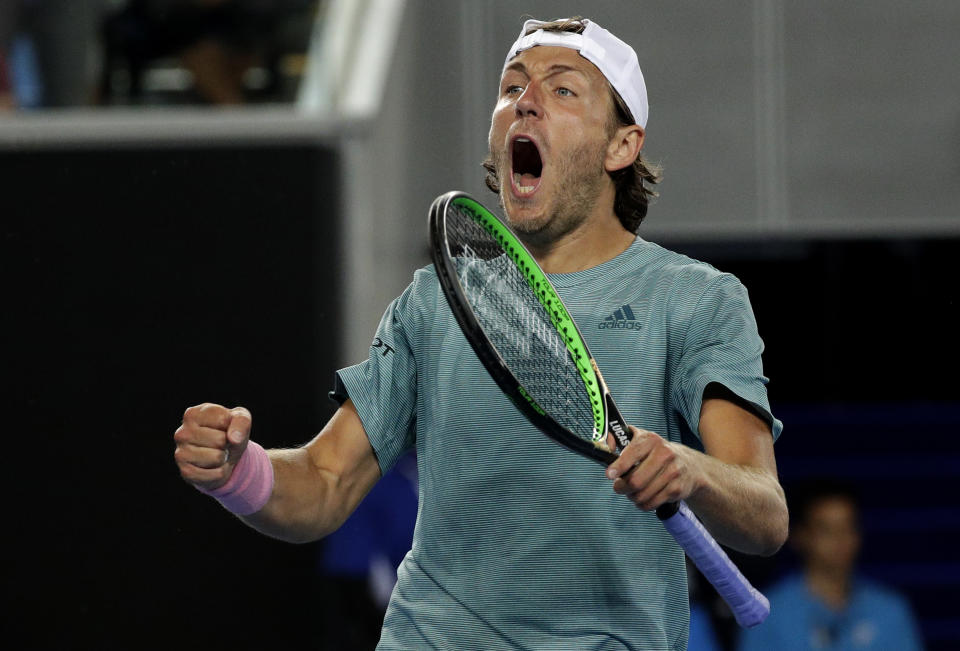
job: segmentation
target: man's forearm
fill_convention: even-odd
[[[272,450],[269,454],[274,472],[274,485],[270,498],[260,511],[242,518],[247,524],[267,535],[291,542],[310,542],[328,535],[341,525],[380,478],[380,467],[352,402],[348,399],[334,415],[321,433],[300,449]]]
[[[298,543],[312,542],[327,535],[339,527],[347,514],[336,508],[336,502],[332,497],[337,485],[337,479],[312,466],[309,455],[305,449],[283,449],[268,451],[274,474],[274,483],[270,497],[265,506],[254,514],[239,517],[248,525],[266,535],[289,542]]]
[[[788,529],[788,514],[784,493],[776,477],[768,471],[748,466],[730,464],[688,448],[695,457],[700,479],[697,489],[685,500],[717,541],[741,552],[766,556],[774,554],[786,540]]]
[[[241,407],[231,409],[208,403],[189,408],[173,437],[177,445],[174,456],[183,478],[200,490],[214,497],[251,527],[269,536],[291,542],[310,542],[331,533],[345,520],[380,477],[380,466],[352,402],[347,400],[334,415],[320,434],[302,448],[266,451],[250,440],[252,418],[248,410]]]

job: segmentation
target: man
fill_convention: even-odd
[[[896,649],[900,651],[915,651],[922,648],[922,643],[908,604],[897,594],[872,582],[855,576],[855,566],[861,543],[857,499],[853,489],[836,482],[824,481],[797,488],[791,501],[794,520],[791,542],[803,560],[803,573],[787,577],[767,592],[771,602],[771,616],[760,627],[742,633],[740,651],[776,649],[781,650],[865,650]]]
[[[10,52],[17,25],[17,21],[19,9],[18,2],[5,2],[0,5],[0,110],[16,108],[16,104],[10,70]]]
[[[688,608],[683,555],[651,511],[662,503],[685,499],[719,541],[749,553],[773,554],[786,538],[787,516],[771,446],[782,425],[770,414],[760,360],[761,345],[745,291],[735,278],[641,240],[634,232],[647,209],[642,177],[652,177],[640,157],[647,114],[646,90],[634,50],[590,20],[545,23],[529,21],[507,55],[489,134],[488,184],[495,187],[510,222],[551,277],[585,335],[628,421],[645,426],[604,474],[591,462],[565,451],[534,429],[496,387],[470,349],[448,309],[431,268],[422,269],[382,318],[368,361],[340,371],[335,394],[343,404],[320,435],[301,449],[265,452],[249,439],[251,420],[246,410],[206,405],[188,409],[177,435],[177,460],[184,478],[215,496],[257,530],[289,541],[314,541],[336,528],[380,476],[411,446],[417,449],[421,496],[413,547],[401,566],[380,639],[381,648],[686,648]],[[706,454],[679,443],[685,435],[701,442]]]

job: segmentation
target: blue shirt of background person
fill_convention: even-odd
[[[702,604],[691,602],[690,607],[690,630],[687,651],[721,651],[722,648],[717,638],[709,612]]]
[[[787,578],[765,593],[771,601],[771,614],[766,622],[758,628],[743,632],[739,651],[808,649],[827,650],[886,650],[909,651],[923,648],[920,638],[908,605],[899,595],[875,583],[858,578],[854,579],[845,606],[840,609],[834,609],[818,597],[807,584],[803,575],[794,575]]]
[[[323,574],[367,579],[370,585],[371,599],[383,609],[396,581],[396,569],[411,546],[418,505],[418,482],[415,454],[409,453],[400,459],[396,465],[375,485],[353,513],[338,530],[326,537],[319,560],[319,569]]]
[[[848,487],[832,482],[816,482],[788,494],[792,502],[791,514],[795,522],[789,539],[803,561],[803,572],[785,578],[766,592],[771,604],[771,615],[760,627],[741,632],[739,651],[770,650],[887,650],[910,651],[922,649],[923,644],[907,601],[891,590],[855,575],[855,566],[861,543],[857,504],[854,492]]]

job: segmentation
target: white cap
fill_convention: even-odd
[[[597,67],[623,99],[637,124],[645,128],[648,115],[648,104],[645,84],[636,53],[633,48],[605,29],[591,21],[584,19],[585,28],[582,33],[546,31],[540,29],[528,35],[527,31],[546,23],[532,19],[525,22],[518,38],[511,47],[505,60],[504,69],[515,56],[521,52],[536,46],[558,46],[574,49]]]

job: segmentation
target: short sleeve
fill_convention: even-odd
[[[416,377],[416,363],[402,317],[403,307],[410,297],[411,289],[406,292],[393,302],[384,313],[369,351],[369,356],[364,362],[337,371],[335,388],[330,397],[341,402],[348,396],[353,402],[378,461],[382,474],[386,473],[415,443]]]
[[[764,346],[759,334],[746,289],[735,276],[722,273],[710,282],[699,299],[690,318],[678,365],[673,374],[670,395],[672,406],[684,419],[692,432],[699,438],[699,420],[704,391],[710,383],[718,383],[744,401],[769,424],[775,440],[782,432],[782,423],[772,415],[766,391],[768,380],[763,374],[761,354]]]

